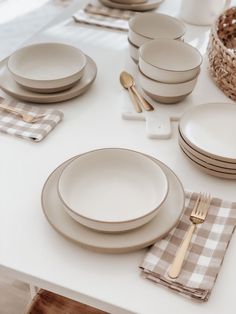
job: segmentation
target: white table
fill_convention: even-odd
[[[122,68],[122,45],[125,35],[121,33],[117,45],[117,53],[111,56],[112,44],[107,44],[107,54],[101,56],[98,48],[97,55],[94,47],[94,57],[98,65],[98,78],[88,93],[74,100],[53,106],[64,111],[65,115],[64,121],[41,143],[33,143],[0,134],[1,151],[0,156],[0,267],[8,274],[35,285],[112,313],[128,313],[163,314],[167,313],[196,314],[222,313],[233,314],[236,309],[235,289],[236,275],[236,239],[234,234],[211,297],[207,304],[198,304],[188,300],[145,279],[141,278],[138,266],[146,253],[145,249],[134,253],[115,255],[96,253],[83,249],[59,235],[48,224],[41,210],[40,199],[42,186],[50,172],[61,163],[72,156],[93,149],[103,147],[126,147],[150,154],[163,161],[175,171],[182,181],[185,188],[197,191],[210,191],[213,195],[235,201],[236,182],[219,179],[204,174],[190,164],[180,151],[177,140],[177,123],[173,124],[174,134],[170,140],[151,140],[146,137],[143,122],[123,121],[120,116],[120,87],[117,82],[119,73]],[[188,27],[188,37],[203,49],[207,28]],[[165,0],[160,10],[171,14],[178,9],[178,1]],[[68,38],[75,28],[77,32],[80,26],[69,23],[64,32]],[[91,27],[90,40],[91,46],[96,32]],[[46,34],[56,33],[56,27],[52,28]],[[99,65],[104,64],[105,59],[108,67],[99,69]],[[207,99],[207,92],[198,101]],[[69,15],[66,11],[61,20]],[[107,32],[107,37],[111,36],[112,32]],[[202,35],[200,41],[196,35]]]

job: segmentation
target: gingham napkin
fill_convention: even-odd
[[[74,20],[77,22],[98,26],[124,31],[128,31],[128,20],[136,13],[132,11],[109,8],[103,5],[97,0],[93,0],[93,1],[86,5],[86,7],[82,10],[77,11],[73,16]]]
[[[212,199],[206,220],[203,224],[199,224],[196,228],[190,245],[179,277],[174,280],[169,278],[167,273],[170,266],[190,224],[189,218],[198,194],[196,193],[187,193],[186,202],[186,207],[183,215],[178,224],[166,238],[156,243],[150,250],[146,256],[140,267],[143,271],[143,275],[147,278],[161,285],[171,289],[185,296],[202,301],[207,301],[215,282],[221,266],[236,224],[236,202],[230,202],[215,198]]]
[[[23,112],[31,115],[36,116],[40,114],[46,114],[38,122],[32,123],[27,123],[23,121],[21,117],[14,114],[8,112],[0,108],[0,131],[8,134],[13,135],[34,141],[38,142],[45,138],[55,127],[62,119],[64,115],[61,111],[53,109],[49,109],[45,110],[40,109],[35,106],[27,105],[23,103],[18,102],[14,100],[7,101],[0,96],[0,103],[4,103],[10,106],[18,109]]]

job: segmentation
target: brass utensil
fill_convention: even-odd
[[[46,115],[44,114],[34,116],[29,114],[27,114],[21,111],[16,108],[11,107],[5,104],[0,104],[0,109],[2,109],[9,112],[19,116],[21,116],[22,120],[25,122],[30,123],[34,123],[38,121],[44,117]]]
[[[169,270],[168,275],[170,278],[174,279],[178,277],[180,273],[185,257],[188,248],[191,241],[192,236],[197,224],[200,224],[204,222],[207,215],[207,212],[210,206],[211,201],[211,197],[209,194],[203,193],[205,194],[200,193],[197,199],[193,209],[191,213],[190,218],[191,224],[182,243],[177,252],[173,262]]]
[[[135,109],[138,113],[142,112],[142,109],[139,104],[135,98],[134,94],[131,88],[133,83],[132,84],[132,80],[130,80],[130,78],[127,72],[122,72],[120,75],[120,80],[121,84],[124,88],[128,89],[129,94]]]
[[[138,91],[135,86],[135,81],[132,75],[126,72],[121,72],[124,73],[125,79],[126,77],[127,82],[129,82],[131,88],[133,92],[134,92],[138,99],[140,103],[146,111],[150,111],[154,110],[153,106],[146,101],[141,95]]]

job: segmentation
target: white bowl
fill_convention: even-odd
[[[66,212],[74,219],[80,223],[88,227],[99,231],[108,232],[120,232],[130,230],[138,227],[150,221],[156,214],[160,206],[164,201],[167,195],[168,189],[168,181],[161,167],[156,164],[153,160],[139,153],[125,149],[114,148],[92,151],[78,157],[70,162],[62,172],[58,182],[58,193]]]
[[[8,61],[8,68],[15,80],[21,85],[31,90],[46,92],[51,90],[52,92],[60,90],[72,85],[82,77],[86,63],[86,56],[77,48],[69,45],[58,43],[40,43],[21,48],[11,55]]]
[[[130,56],[136,64],[138,64],[139,58],[139,47],[135,46],[130,40],[128,37],[129,49]]]
[[[199,72],[202,61],[202,56],[198,50],[190,45],[186,43],[179,41],[167,39],[158,39],[149,42],[140,47],[139,52],[139,66],[142,72],[151,79],[167,83],[175,83],[188,81],[194,78]]]
[[[147,2],[146,0],[109,0],[112,2],[120,4],[127,4],[129,5],[132,4],[130,5],[135,4],[141,4]]]
[[[189,81],[180,83],[165,83],[153,80],[149,78],[142,73],[140,69],[139,70],[139,81],[141,86],[145,93],[153,99],[163,103],[174,103],[178,102],[182,100],[188,95],[192,92],[196,84],[198,75],[193,79]]]
[[[184,36],[186,29],[184,23],[173,17],[166,15],[158,13],[149,12],[147,13],[137,14],[129,20],[129,33],[128,37],[133,44],[139,47],[144,44],[154,39],[161,38],[175,39],[182,40]]]

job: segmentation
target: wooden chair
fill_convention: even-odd
[[[27,309],[26,314],[108,314],[108,313],[78,302],[45,290],[40,290],[33,299],[31,303]]]

